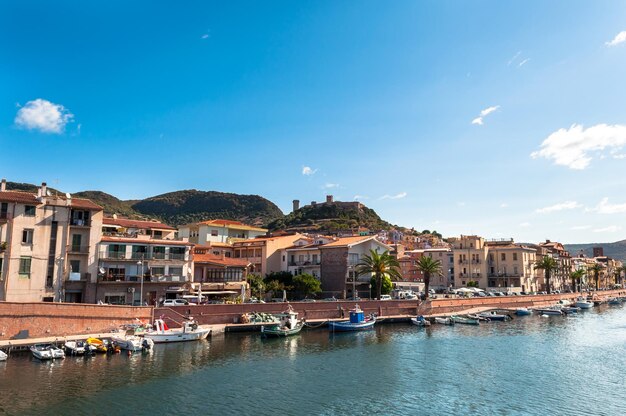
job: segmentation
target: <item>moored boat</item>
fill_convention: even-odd
[[[302,329],[305,324],[298,319],[298,313],[293,310],[290,304],[285,312],[273,315],[279,322],[261,327],[261,333],[267,337],[269,336],[274,337],[289,336],[298,334]]]
[[[578,313],[581,309],[581,308],[574,306],[565,306],[567,307],[562,307],[561,309],[563,313],[568,314]]]
[[[63,350],[57,347],[50,344],[36,344],[32,346],[31,345],[30,350],[33,356],[41,360],[49,360],[59,358],[64,358],[65,354]]]
[[[519,316],[526,316],[531,315],[532,311],[527,308],[521,307],[523,308],[517,308],[515,312],[516,315]]]
[[[445,325],[453,325],[454,323],[454,321],[450,318],[435,317],[435,323]]]
[[[64,346],[65,352],[70,355],[84,355],[87,351],[87,344],[83,341],[67,341]]]
[[[609,305],[616,306],[621,306],[622,304],[622,302],[620,298],[616,297],[615,298],[611,298],[608,302]]]
[[[577,299],[574,305],[579,308],[583,310],[589,309],[593,308],[594,304],[594,303],[587,300],[581,297]]]
[[[0,350],[0,361],[6,361],[8,357],[8,356],[4,351]]]
[[[430,326],[431,326],[431,322],[427,320],[422,316],[421,315],[415,318],[412,317],[411,320],[412,324],[423,327]]]
[[[559,316],[563,315],[563,311],[559,308],[540,308],[534,310],[541,315],[552,316]]]
[[[363,312],[357,304],[354,309],[350,310],[350,319],[347,321],[339,321],[335,322],[331,321],[328,324],[329,330],[334,332],[355,331],[368,330],[373,328],[376,321],[375,316],[370,316],[366,318]]]
[[[112,340],[115,345],[122,349],[134,352],[141,351],[151,351],[154,343],[151,339],[145,339],[138,336],[134,334],[134,330],[128,330],[125,334],[113,336]]]
[[[176,329],[169,329],[162,319],[157,319],[155,322],[153,331],[144,334],[144,339],[151,340],[155,343],[191,341],[206,339],[211,332],[211,328],[201,328],[192,318],[184,322],[182,328]]]
[[[453,315],[450,319],[451,319],[453,323],[458,324],[475,325],[479,325],[480,321],[479,319],[460,316]]]
[[[509,315],[501,314],[499,314],[495,311],[491,311],[487,312],[483,312],[478,314],[478,317],[487,319],[490,321],[504,321],[512,319]]]

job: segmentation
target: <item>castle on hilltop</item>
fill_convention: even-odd
[[[358,210],[362,209],[363,205],[358,201],[345,202],[341,201],[334,201],[333,195],[326,195],[326,202],[320,203],[313,201],[308,205],[303,206],[302,208],[309,206],[313,207],[327,205],[333,205],[346,208],[352,208]],[[301,208],[299,200],[295,199],[293,202],[293,210],[294,212]]]

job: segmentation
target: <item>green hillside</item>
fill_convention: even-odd
[[[604,255],[611,257],[618,260],[626,261],[626,239],[611,243],[596,243],[574,244],[564,244],[565,248],[569,251],[572,256],[577,256],[582,249],[584,254],[590,257],[593,255],[593,247],[603,247]]]

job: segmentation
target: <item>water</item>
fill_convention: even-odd
[[[6,363],[0,363],[0,415],[158,415],[162,414],[251,415],[333,415],[356,414],[409,415],[419,414],[534,415],[626,415],[626,397],[622,391],[626,374],[626,309],[604,307],[572,317],[520,317],[510,322],[489,323],[479,326],[435,326],[425,329],[403,324],[378,325],[376,331],[331,335],[324,329],[307,331],[293,338],[263,340],[257,333],[221,335],[205,342],[159,345],[151,355],[74,357],[54,362],[38,362],[27,355],[12,355]]]

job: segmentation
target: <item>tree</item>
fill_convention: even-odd
[[[361,262],[357,265],[356,270],[357,276],[371,274],[376,280],[376,288],[377,298],[380,299],[382,289],[383,277],[386,276],[390,278],[390,280],[402,280],[402,276],[399,268],[399,264],[397,260],[389,254],[389,251],[385,251],[381,254],[374,250],[370,250],[370,255],[365,255]]]
[[[300,274],[293,278],[294,289],[302,295],[302,296],[307,297],[310,295],[314,295],[321,292],[321,282],[315,277],[309,274]]]
[[[269,280],[271,281],[265,283],[266,290],[269,292],[272,292],[272,296],[274,296],[278,293],[284,290],[286,290],[286,286],[282,283],[277,280]]]
[[[285,289],[290,289],[293,284],[293,276],[290,272],[286,271],[281,271],[279,272],[273,272],[266,275],[264,280],[266,284],[271,281],[277,281],[281,283],[285,286]]]
[[[580,292],[581,282],[583,277],[585,276],[586,272],[584,269],[578,269],[570,273],[570,277],[572,281],[572,290],[575,292],[578,284],[578,289]]]
[[[599,282],[600,274],[603,270],[604,269],[602,265],[601,264],[596,262],[591,266],[588,268],[588,272],[593,273],[595,284],[595,289],[598,290],[599,288]]]
[[[534,268],[535,270],[539,269],[544,271],[545,275],[546,283],[546,290],[549,295],[551,292],[550,279],[552,272],[558,269],[558,263],[552,256],[546,255],[540,260],[536,261]]]
[[[384,276],[383,279],[381,289],[381,295],[388,294],[393,290],[393,284],[391,280],[388,276]],[[371,288],[376,288],[376,283],[377,285],[376,278],[372,277],[370,281],[370,284]],[[370,289],[370,297],[372,297],[372,294]]]
[[[467,283],[467,287],[473,287],[478,288],[479,286],[479,282],[477,281],[470,281]]]
[[[248,285],[249,283],[250,287],[251,293],[252,296],[255,292],[260,300],[261,296],[261,295],[264,290],[265,292],[265,285],[263,279],[260,275],[252,274],[251,274],[247,276]]]
[[[441,274],[441,261],[434,259],[428,256],[422,256],[417,262],[416,266],[419,271],[424,275],[425,291],[425,299],[429,298],[429,291],[430,279],[432,275]]]

